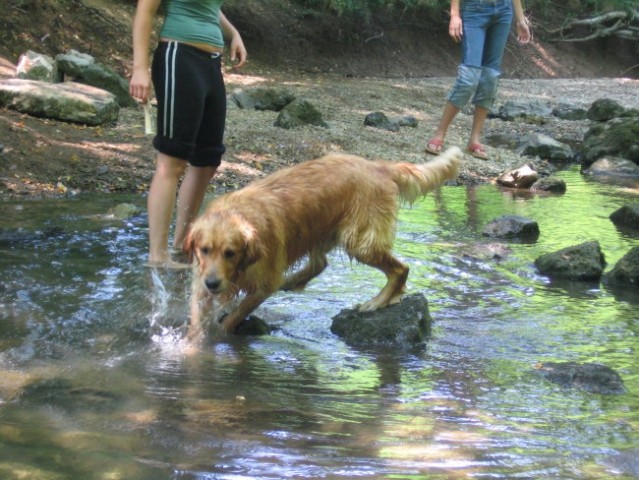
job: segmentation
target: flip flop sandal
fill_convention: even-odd
[[[470,155],[476,158],[485,160],[489,159],[489,157],[483,145],[477,143],[475,144],[469,145],[466,150]]]
[[[434,155],[438,155],[442,152],[443,146],[443,141],[441,140],[436,139],[432,139],[430,140],[429,140],[425,148],[425,152]]]

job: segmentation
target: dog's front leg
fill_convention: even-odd
[[[212,307],[212,298],[209,292],[202,287],[200,282],[194,280],[192,287],[189,322],[187,336],[188,341],[193,344],[198,344],[203,340],[204,332],[204,323]]]
[[[257,291],[244,297],[237,307],[231,311],[223,318],[221,323],[222,327],[226,332],[233,333],[244,319],[268,298],[272,294],[269,292],[261,292]]]

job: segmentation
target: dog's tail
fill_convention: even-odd
[[[399,188],[399,195],[402,200],[411,203],[440,185],[447,180],[453,179],[457,176],[463,155],[462,151],[457,147],[451,147],[431,161],[421,164],[415,164],[407,162],[401,162],[393,164],[393,180]]]

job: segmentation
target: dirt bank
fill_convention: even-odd
[[[291,9],[277,10],[285,0],[270,2],[249,2],[254,8],[251,16],[231,4],[227,12],[242,30],[252,59],[242,73],[226,73],[228,90],[263,85],[284,86],[316,103],[330,127],[289,131],[274,127],[275,113],[229,109],[226,141],[228,153],[212,188],[234,188],[275,169],[337,149],[371,158],[419,161],[424,160],[423,147],[438,118],[451,78],[440,78],[454,73],[458,48],[434,28],[446,29],[441,19],[433,19],[433,29],[405,21],[387,24],[372,22],[347,35],[339,32],[339,23]],[[141,109],[122,109],[117,124],[95,128],[30,117],[12,111],[0,110],[0,194],[2,198],[67,194],[75,192],[146,192],[153,169],[153,154],[149,137],[144,135]],[[39,0],[23,0],[20,8],[10,9],[7,18],[18,32],[3,32],[0,50],[0,76],[10,76],[20,53],[29,48],[53,55],[71,48],[89,53],[127,75],[130,62],[130,22],[134,5],[100,0],[55,0],[38,9]],[[510,42],[505,61],[505,76],[499,98],[532,98],[585,105],[602,96],[614,98],[627,106],[637,106],[637,80],[597,79],[598,75],[618,76],[627,65],[609,55],[539,42],[523,47]],[[487,163],[468,157],[462,177],[470,181],[485,181],[524,160],[503,149],[491,149],[492,159]],[[520,133],[534,128],[567,139],[580,139],[587,127],[587,122],[555,122],[535,127],[490,120],[484,133],[513,130]],[[363,126],[363,117],[371,111],[382,111],[389,115],[413,115],[420,121],[417,128],[404,128],[397,134]],[[449,135],[448,143],[464,146],[471,116],[460,115]],[[52,17],[58,28],[41,30]],[[577,76],[578,80],[552,79]],[[77,15],[79,4],[86,15]],[[327,32],[332,40],[326,44]]]

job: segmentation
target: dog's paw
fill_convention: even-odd
[[[369,312],[374,311],[380,308],[380,307],[377,302],[373,299],[359,305],[358,310],[360,312]]]

